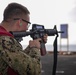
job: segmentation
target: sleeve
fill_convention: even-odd
[[[20,74],[18,75],[40,75],[41,71],[40,62],[39,50],[36,51],[36,48],[31,48],[31,50],[28,56],[25,52],[23,52],[21,45],[13,38],[6,36],[7,37],[2,36],[1,38],[0,36],[0,55],[5,62],[13,69],[17,72]],[[35,52],[37,53],[34,53]]]
[[[27,47],[24,51],[25,53],[33,58],[35,58],[39,60],[40,60],[40,50],[39,49],[35,47],[31,47],[27,46]]]

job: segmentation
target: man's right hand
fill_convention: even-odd
[[[29,47],[35,47],[39,49],[40,49],[40,43],[41,39],[39,38],[40,39],[30,40],[29,43]]]

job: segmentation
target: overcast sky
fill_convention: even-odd
[[[16,2],[21,4],[25,6],[29,9],[31,14],[30,15],[32,24],[35,23],[40,24],[45,26],[45,28],[47,28],[51,29],[55,26],[53,25],[57,25],[57,29],[60,30],[60,24],[64,24],[67,23],[69,27],[68,30],[69,40],[69,44],[76,44],[76,39],[74,39],[76,36],[75,30],[76,28],[75,29],[76,25],[75,27],[76,23],[76,0],[0,0],[0,21],[2,21],[3,17],[3,11],[8,4],[12,2]],[[28,44],[28,40],[31,39],[29,35],[28,37],[23,38],[25,39],[21,42],[24,46],[24,44]],[[53,44],[54,37],[49,37],[48,40],[47,44]],[[65,39],[62,40],[63,44],[67,44],[67,40]],[[60,38],[59,36],[58,42],[59,44]],[[31,29],[31,25],[30,28],[28,29]]]

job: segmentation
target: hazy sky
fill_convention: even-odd
[[[60,24],[65,24],[66,22],[69,26],[68,30],[69,40],[69,44],[76,44],[76,38],[75,40],[76,35],[75,31],[76,27],[75,29],[76,25],[75,27],[76,23],[76,0],[0,0],[0,21],[2,21],[3,16],[3,12],[4,8],[9,4],[7,3],[14,2],[20,3],[27,7],[30,11],[31,14],[30,15],[32,24],[35,23],[40,24],[45,26],[45,28],[51,29],[55,26],[53,25],[57,25],[57,29],[60,30]],[[28,42],[30,38],[30,36],[26,37],[24,39],[21,43],[24,44],[28,44]],[[53,44],[54,40],[54,37],[49,37],[48,40],[47,44]],[[64,44],[67,44],[67,39],[62,39],[62,43]],[[60,41],[60,36],[58,39],[58,44]],[[28,29],[31,29],[31,25],[30,28]]]

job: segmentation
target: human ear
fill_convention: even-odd
[[[21,21],[19,25],[22,26],[22,22]]]
[[[21,20],[17,21],[19,22],[19,25],[21,28],[22,24]]]

